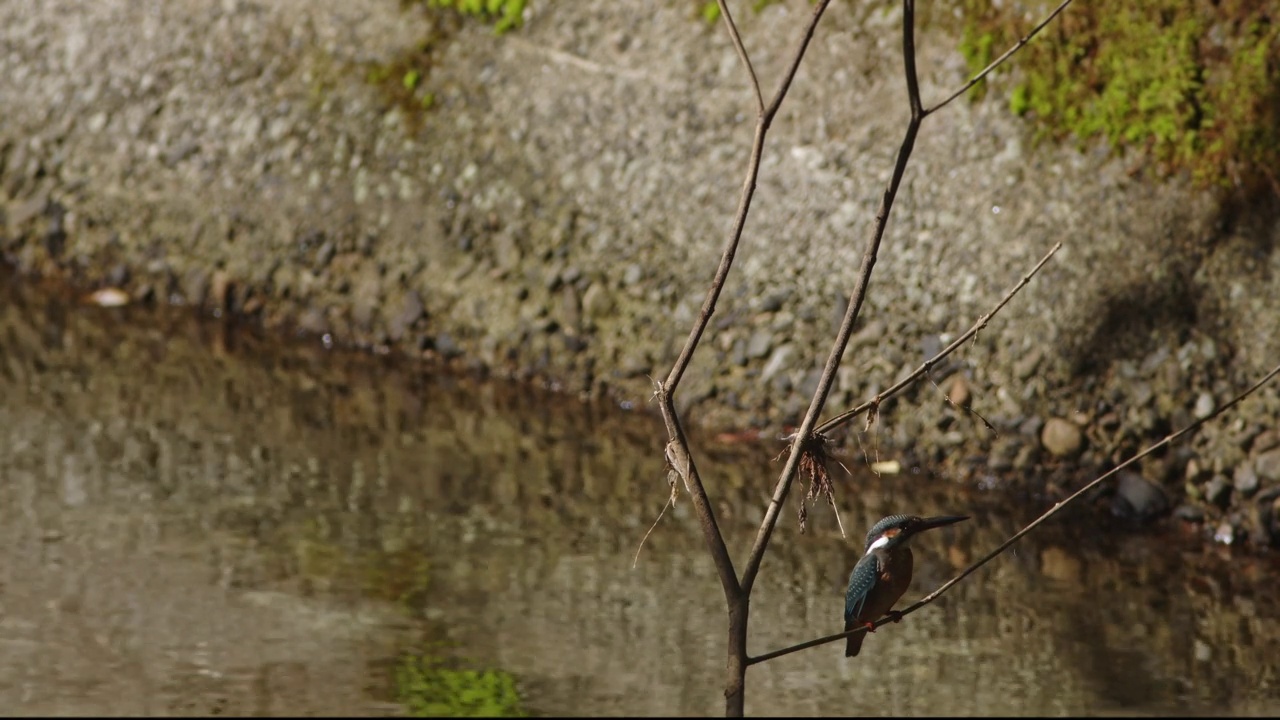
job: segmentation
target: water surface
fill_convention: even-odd
[[[414,661],[512,682],[522,708],[536,714],[718,714],[723,711],[724,621],[722,594],[684,496],[653,532],[633,568],[637,545],[667,499],[660,423],[655,417],[501,385],[433,374],[403,363],[323,349],[317,340],[286,342],[170,311],[90,308],[0,277],[0,713],[16,715],[61,714],[405,714],[416,697],[403,669]],[[748,675],[747,711],[753,714],[1274,714],[1280,712],[1277,561],[1195,544],[1172,526],[1135,531],[1083,506],[981,571],[935,605],[875,634],[853,660],[836,643],[757,666]],[[916,580],[907,598],[917,598],[1036,515],[1043,501],[975,492],[920,472],[893,477],[858,477],[841,487],[841,517],[853,537],[890,512],[970,514],[976,519],[918,540]],[[750,648],[756,654],[839,630],[846,577],[860,542],[842,540],[826,504],[812,510],[808,534],[797,533],[793,504],[784,515],[753,597]],[[778,471],[775,446],[729,450],[698,439],[701,466],[739,565]]]

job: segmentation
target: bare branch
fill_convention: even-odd
[[[1074,0],[1064,0],[1058,7],[1013,46],[972,78],[962,87],[942,101],[924,111],[926,115],[941,109],[966,92],[989,74],[1025,45],[1069,5]]]
[[[801,448],[812,438],[815,425],[827,398],[862,305],[897,191],[909,160],[920,125],[923,119],[915,70],[914,27],[914,0],[904,0],[903,36],[905,73],[912,112],[890,181],[877,214],[875,228],[864,253],[856,283],[839,330],[830,352],[810,405],[792,441],[790,454],[776,486],[745,567],[741,584],[746,592],[750,592],[758,572],[782,506],[793,482],[802,455]]]
[[[954,577],[918,601],[891,617],[887,616],[873,623],[876,628],[905,616],[931,603],[955,585],[1002,553],[1032,530],[1106,480],[1154,452],[1190,433],[1219,416],[1255,392],[1280,373],[1279,364],[1261,379],[1204,418],[1200,419],[1169,435],[1090,482],[1064,500],[1058,502],[1036,519]],[[748,659],[748,665],[752,665],[799,651],[831,642],[865,631],[867,627],[860,627],[852,630],[822,637]]]
[[[952,353],[986,326],[989,322],[1040,270],[1061,247],[1060,241],[1013,287],[1005,295],[993,309],[979,318],[968,331],[961,335],[937,354],[927,360],[913,372],[888,389],[878,394],[870,400],[825,422],[817,428],[816,433],[827,433],[872,408],[878,407],[886,400],[895,396],[926,374],[938,363]]]
[[[660,409],[670,438],[666,452],[668,461],[684,481],[699,520],[704,537],[713,558],[731,614],[744,603],[740,601],[743,591],[715,517],[714,512],[695,464],[674,403],[675,392],[709,323],[727,279],[739,246],[757,182],[765,138],[769,127],[789,88],[818,23],[830,0],[822,0],[817,5],[790,67],[769,107],[765,109],[757,78],[724,0],[718,1],[734,44],[750,78],[756,97],[759,111],[748,168],[731,232],[725,243],[721,259],[705,299],[699,316],[665,382],[656,383]]]
[[[769,128],[789,89],[818,23],[830,0],[821,0],[817,5],[790,67],[768,108],[763,109],[758,119],[749,164],[732,230],[723,250],[721,260],[701,310],[700,316],[692,330],[664,385],[666,392],[674,394],[711,319],[733,263],[742,235],[757,181],[765,137]],[[753,68],[748,62],[747,69],[758,96],[759,91]],[[734,37],[735,47],[740,45],[735,26],[730,20],[729,26]],[[723,0],[720,0],[722,12],[726,9]]]
[[[717,570],[727,602],[732,607],[742,590],[739,580],[716,520],[714,512],[690,452],[687,440],[674,407],[674,398],[663,387],[659,392],[661,410],[671,439],[666,448],[667,461],[684,480],[686,488],[694,505],[702,531]]]
[[[748,54],[743,44],[738,30],[729,10],[726,0],[718,0],[720,12],[725,21],[731,39],[749,77],[756,99],[758,116],[763,116],[765,112],[764,100],[758,79]]]
[[[793,60],[782,80],[776,93],[765,113],[766,125],[771,124],[798,71],[800,64],[822,16],[831,0],[821,0],[815,4],[812,15]]]

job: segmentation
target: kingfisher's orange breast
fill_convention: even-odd
[[[913,556],[910,548],[903,548],[891,553],[886,564],[880,569],[876,585],[870,593],[858,619],[864,622],[874,621],[889,612],[909,587],[913,571]]]

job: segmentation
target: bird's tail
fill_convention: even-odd
[[[845,657],[853,657],[859,654],[862,644],[866,636],[865,632],[849,636],[847,639]],[[859,624],[851,622],[847,622],[845,628],[846,631],[856,628]]]

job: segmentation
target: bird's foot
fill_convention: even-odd
[[[874,633],[876,630],[875,624],[872,621],[863,623],[867,630],[867,632]]]
[[[892,622],[897,623],[901,622],[903,617],[903,613],[899,611],[889,611],[886,615]]]

